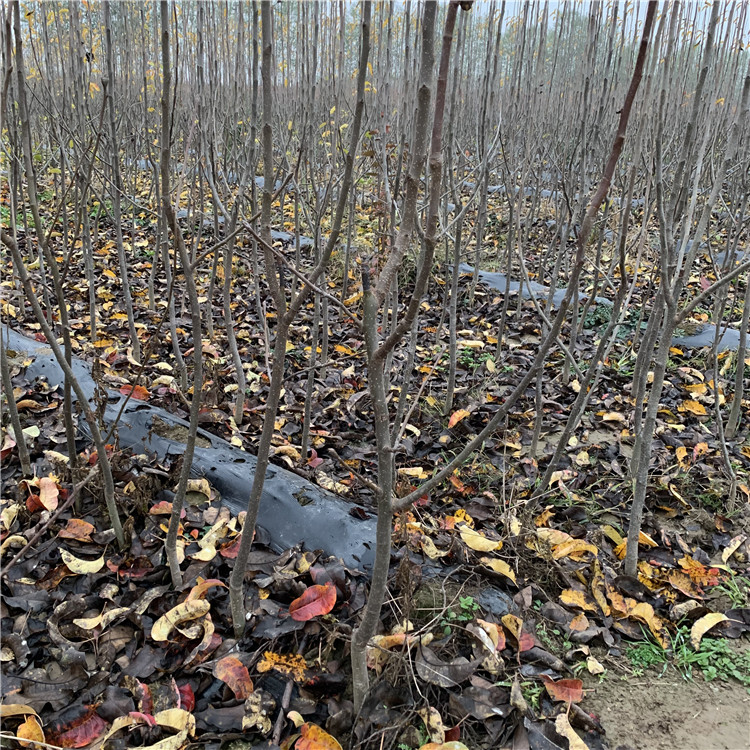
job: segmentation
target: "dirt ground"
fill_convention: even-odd
[[[622,681],[616,678],[607,679],[587,694],[586,710],[598,716],[606,732],[606,736],[612,750],[750,750],[750,694],[742,685],[717,682],[706,683],[700,676],[690,683],[671,673],[659,678],[647,675]]]

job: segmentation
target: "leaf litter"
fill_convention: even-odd
[[[721,493],[723,455],[706,419],[714,403],[713,370],[676,351],[655,438],[656,471],[637,579],[621,575],[628,493],[622,479],[632,445],[631,410],[614,353],[593,397],[592,407],[566,448],[568,466],[553,476],[542,507],[529,519],[518,515],[541,473],[529,449],[535,416],[533,397],[519,401],[503,434],[497,435],[440,490],[397,518],[394,529],[393,605],[368,653],[368,664],[379,679],[355,724],[347,689],[348,637],[366,599],[366,578],[319,553],[294,548],[277,555],[256,542],[247,573],[248,636],[239,643],[232,637],[226,587],[239,529],[236,519],[222,516],[217,496],[205,479],[191,488],[196,502],[185,509],[180,537],[186,589],[171,591],[162,549],[169,503],[161,498],[175,486],[175,465],[153,465],[147,457],[112,452],[123,510],[132,520],[130,550],[116,553],[94,487],[78,510],[67,509],[3,578],[3,719],[16,737],[69,747],[137,745],[178,749],[195,740],[208,744],[248,737],[267,739],[280,712],[285,715],[285,748],[334,748],[384,733],[395,743],[429,735],[431,748],[498,747],[523,737],[530,747],[603,747],[608,739],[587,708],[612,687],[586,679],[612,669],[627,642],[649,639],[669,654],[677,628],[688,625],[695,651],[705,637],[740,638],[750,630],[750,608],[726,600],[727,583],[748,573],[748,487],[740,481],[743,510],[730,520],[708,502]],[[311,459],[300,456],[294,403],[305,388],[306,312],[293,330],[286,396],[275,428],[275,460],[340,493],[370,494],[358,477],[374,475],[375,455],[366,446],[370,415],[360,341],[348,336],[339,308],[331,307],[331,365],[316,394]],[[464,356],[457,375],[458,410],[437,419],[434,380],[413,412],[399,450],[399,492],[406,494],[466,435],[480,430],[532,359],[539,326],[532,306],[524,303],[511,318],[508,346],[497,361],[476,355],[496,344],[497,298],[479,286],[474,309],[458,309]],[[24,381],[22,362],[13,364],[14,392],[35,460],[36,480],[20,482],[11,435],[3,434],[2,555],[5,564],[73,489],[65,464],[60,392]],[[267,381],[262,365],[264,349],[248,289],[235,302],[242,359],[250,364],[246,423],[237,430],[229,401],[233,377],[220,334],[203,344],[209,376],[202,396],[201,426],[252,452],[259,433]],[[120,344],[122,310],[115,294],[103,314],[102,337],[92,346],[84,340],[84,291],[70,295],[77,350],[99,359],[105,382],[132,397],[187,415],[174,378],[171,352],[161,339],[143,370]],[[550,446],[577,391],[574,380],[568,387],[544,383],[542,444]],[[434,378],[439,289],[429,303],[414,366],[424,379]],[[742,445],[736,455],[746,477],[750,450]],[[579,341],[581,358],[593,349],[594,334]],[[97,456],[84,448],[83,463],[94,467]],[[145,289],[145,278],[134,276],[135,289]]]

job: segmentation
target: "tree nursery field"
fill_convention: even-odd
[[[284,0],[9,0],[0,5],[2,36],[0,295],[2,384],[0,544],[0,746],[28,748],[271,750],[739,750],[750,747],[750,258],[750,9],[746,2],[507,2],[503,0]]]

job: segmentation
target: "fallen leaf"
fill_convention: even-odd
[[[192,599],[181,603],[160,617],[154,624],[151,633],[151,638],[155,641],[167,641],[174,628],[183,622],[195,619],[208,613],[210,609],[210,603],[201,599]]]
[[[51,511],[55,511],[58,505],[59,489],[55,478],[51,477],[42,477],[39,481],[39,495],[40,501],[46,510]]]
[[[516,584],[516,578],[515,573],[511,567],[503,560],[486,557],[480,558],[480,562],[494,571],[508,578]]]
[[[678,411],[691,413],[696,416],[705,416],[707,413],[706,409],[700,402],[690,399],[685,401],[678,407]]]
[[[80,519],[70,518],[67,522],[66,526],[58,532],[58,537],[73,539],[83,542],[91,542],[90,536],[96,531],[95,527],[90,523]]]
[[[557,732],[568,740],[569,746],[569,750],[589,750],[588,746],[577,734],[570,724],[568,717],[566,713],[562,713],[555,719],[555,728]]]
[[[247,668],[237,656],[229,655],[221,659],[215,664],[213,672],[214,676],[228,685],[237,699],[244,700],[249,697],[253,690],[253,684]]]
[[[39,721],[34,714],[28,716],[25,720],[18,728],[16,734],[22,747],[27,747],[31,748],[38,747],[38,743],[45,743],[45,736]],[[31,740],[29,743],[23,740]]]
[[[448,428],[451,429],[462,420],[471,414],[469,411],[464,409],[457,409],[451,416],[448,423]]]
[[[94,560],[89,560],[81,559],[76,557],[66,550],[61,550],[60,553],[64,563],[71,572],[75,574],[86,574],[97,573],[104,567],[105,561],[103,556]]]
[[[553,700],[558,702],[575,703],[579,703],[583,698],[583,682],[578,679],[566,679],[554,680],[547,675],[541,673],[540,677],[544,683],[548,693]]]
[[[726,615],[722,613],[710,613],[696,620],[691,629],[691,643],[694,649],[698,651],[703,637],[709,630],[719,623],[729,620]]]
[[[489,539],[479,532],[462,525],[459,530],[462,541],[469,547],[476,551],[483,552],[496,551],[501,549],[503,545],[502,541]]]
[[[124,385],[118,390],[122,395],[127,396],[131,395],[131,399],[148,401],[151,393],[144,387],[140,385]]]
[[[316,725],[308,723],[301,725],[300,732],[301,736],[294,746],[296,750],[342,750],[340,743],[332,736]]]
[[[336,589],[333,584],[329,583],[323,585],[315,585],[311,586],[299,597],[290,603],[289,608],[289,613],[292,619],[298,621],[307,621],[317,616],[327,614],[332,611],[336,603]]]

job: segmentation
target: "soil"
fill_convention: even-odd
[[[689,682],[676,675],[668,675],[660,679],[647,674],[624,681],[609,679],[587,694],[585,709],[599,718],[605,730],[607,739],[612,750],[720,750],[748,750],[750,746],[750,694],[740,683],[704,682],[701,677]]]

